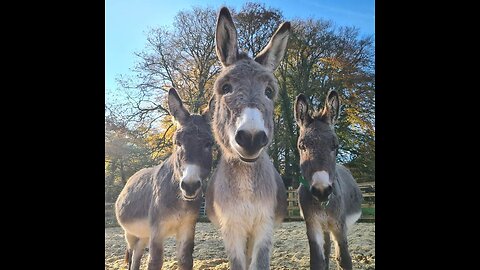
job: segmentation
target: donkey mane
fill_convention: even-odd
[[[312,118],[315,122],[316,121],[328,122],[328,116],[327,112],[323,109],[321,109],[321,110],[313,112],[312,114]]]
[[[184,137],[188,134],[189,135],[193,133],[200,138],[208,138],[211,136],[201,132],[202,128],[201,126],[205,124],[204,120],[202,120],[203,116],[199,115],[191,115],[190,117],[184,125],[178,128],[177,127],[177,131],[184,131],[185,133],[176,132],[172,138],[175,142],[175,140],[180,139]],[[172,152],[172,153],[178,150],[177,148],[174,148]],[[209,123],[208,121],[207,124]]]

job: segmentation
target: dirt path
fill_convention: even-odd
[[[304,222],[285,222],[275,233],[275,238],[272,256],[271,269],[281,270],[292,269],[309,269],[309,251]],[[227,260],[222,241],[217,231],[211,223],[198,223],[196,229],[194,256],[194,270],[207,269],[224,270],[229,269]],[[375,269],[375,223],[356,223],[348,234],[349,246],[354,265],[354,269]],[[125,243],[121,227],[115,227],[113,228],[105,228],[105,269],[126,269],[124,262]],[[165,261],[162,269],[177,269],[175,258],[175,242],[173,238],[168,238],[165,244]],[[142,257],[142,269],[146,269],[147,253]],[[331,258],[330,269],[336,269],[336,262]],[[332,256],[334,252],[334,248],[332,244]]]

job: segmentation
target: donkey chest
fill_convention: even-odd
[[[316,213],[315,212],[314,218],[316,222],[319,225],[324,229],[326,229],[331,226],[334,221],[334,218],[331,217],[327,211],[323,210],[321,210]]]
[[[196,219],[200,209],[200,200],[192,201],[185,201],[181,199],[175,198],[177,199],[170,199],[166,200],[162,199],[153,205],[153,209],[150,213],[151,224],[157,224],[165,235],[171,235],[176,233],[178,228],[180,224],[186,223]]]
[[[255,184],[250,181],[239,181],[232,183],[224,182],[217,186],[215,190],[215,201],[226,209],[231,208],[238,208],[243,209],[248,212],[251,208],[253,212],[257,207],[264,208],[273,207],[274,202],[276,199],[276,182],[270,181],[274,183],[269,184],[269,186],[263,184],[261,185]],[[266,182],[271,182],[267,180],[263,180]]]
[[[276,183],[274,178],[260,174],[254,171],[248,171],[248,173],[231,175],[233,174],[227,172],[226,168],[222,168],[216,175],[216,180],[214,188],[214,195],[213,207],[219,222],[224,225],[229,224],[235,226],[240,226],[246,229],[253,227],[257,224],[271,221],[274,217],[276,197]]]
[[[196,220],[196,216],[191,213],[185,212],[181,213],[177,213],[169,215],[159,221],[158,226],[159,226],[158,230],[163,237],[167,237],[178,233],[181,227],[181,225],[190,224],[194,224]]]
[[[272,222],[274,215],[274,206],[272,201],[265,201],[261,202],[257,201],[239,200],[231,201],[227,203],[214,203],[214,207],[220,222],[224,226],[234,226],[243,228],[248,231],[260,224]]]

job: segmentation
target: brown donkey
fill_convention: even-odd
[[[338,117],[340,104],[337,92],[331,90],[327,95],[323,110],[312,115],[308,111],[308,103],[306,97],[302,94],[297,96],[295,104],[295,116],[297,124],[300,128],[298,142],[301,170],[309,186],[302,185],[298,188],[300,209],[305,220],[310,250],[310,269],[329,270],[330,242],[330,233],[332,234],[335,245],[336,257],[341,269],[352,269],[352,261],[348,250],[347,239],[347,230],[357,221],[361,214],[362,195],[351,173],[343,166],[336,163],[336,159],[338,147],[338,139],[334,130],[334,124]]]
[[[273,74],[283,57],[290,31],[290,22],[285,22],[279,27],[266,47],[253,59],[238,51],[237,33],[229,10],[224,7],[219,12],[216,29],[216,51],[223,67],[214,85],[214,101],[215,105],[212,127],[215,139],[222,151],[221,157],[208,185],[206,195],[206,211],[209,218],[220,230],[232,270],[259,269],[269,269],[274,225],[281,223],[286,214],[286,190],[279,174],[274,167],[265,149],[271,142],[273,135],[273,115],[274,103],[278,90],[277,81]]]
[[[174,135],[174,146],[172,155],[158,166],[140,170],[130,178],[116,201],[116,212],[117,220],[124,230],[127,243],[127,253],[126,257],[129,270],[138,270],[140,266],[140,261],[147,243],[149,247],[149,253],[148,270],[161,270],[163,263],[163,240],[170,235],[176,235],[176,252],[179,269],[192,269],[195,226],[198,218],[201,201],[201,188],[202,182],[208,175],[211,169],[213,139],[209,125],[210,115],[206,112],[202,115],[191,115],[184,107],[174,88],[169,90],[168,99],[169,110],[177,124],[177,129]]]

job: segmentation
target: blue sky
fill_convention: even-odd
[[[161,0],[105,0],[105,90],[116,90],[115,77],[120,74],[131,74],[130,70],[136,61],[134,53],[143,49],[146,41],[145,33],[149,28],[161,26],[171,26],[175,15],[181,10],[188,10],[193,6],[210,7],[217,9],[223,5],[239,10],[246,1],[234,0],[210,0],[206,1],[184,0],[165,1]],[[310,17],[331,20],[338,26],[355,26],[359,28],[361,35],[375,35],[375,0],[279,0],[261,1],[257,1],[274,8],[280,9],[287,20],[297,18],[306,18]]]

